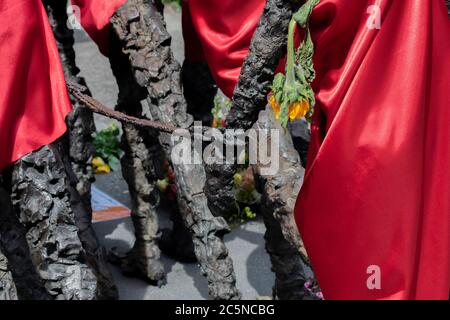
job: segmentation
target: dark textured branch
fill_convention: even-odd
[[[11,265],[6,257],[3,252],[2,245],[4,238],[2,234],[5,230],[0,227],[0,300],[17,300],[18,298],[16,286],[14,282],[11,270]],[[12,212],[8,193],[3,189],[2,184],[2,179],[0,175],[0,223],[4,222],[4,217]]]
[[[79,237],[86,252],[88,264],[94,271],[98,280],[98,298],[118,298],[118,293],[113,281],[112,275],[106,262],[106,251],[99,243],[92,226],[91,185],[94,180],[94,176],[91,162],[94,152],[92,141],[92,133],[96,131],[92,111],[81,106],[78,100],[71,95],[73,110],[67,117],[68,132],[65,138],[67,143],[61,152],[69,180],[68,189],[71,195],[70,202],[75,215],[75,220],[79,233]],[[76,66],[74,46],[74,38],[73,31],[67,27],[67,0],[44,0],[45,5],[54,34],[61,59],[66,80],[85,86],[85,80],[77,75],[81,72]]]
[[[158,132],[145,128],[139,128],[130,123],[123,123],[122,148],[125,154],[121,160],[123,176],[129,187],[132,203],[132,213],[131,217],[134,225],[136,241],[131,251],[120,260],[122,270],[127,273],[136,274],[158,284],[163,284],[165,280],[164,268],[160,260],[160,250],[157,243],[160,237],[158,219],[156,212],[156,208],[159,203],[159,192],[155,184],[162,175],[161,171],[164,154],[158,140]],[[109,57],[112,70],[118,84],[119,92],[117,111],[123,112],[136,118],[142,117],[142,111],[141,100],[145,99],[146,90],[137,85],[132,73],[128,58],[122,51],[122,47],[116,36],[112,34],[110,42],[110,53]]]
[[[150,0],[130,0],[119,9],[111,20],[112,28],[121,41],[124,53],[128,56],[137,83],[148,91],[150,110],[153,120],[160,120],[173,126],[188,127],[192,124],[192,117],[186,113],[186,103],[182,94],[180,82],[180,74],[181,68],[174,58],[170,48],[171,37],[166,30],[163,18]],[[185,225],[193,232],[195,252],[202,271],[208,279],[210,296],[214,299],[235,299],[241,297],[235,286],[235,277],[231,260],[222,239],[223,235],[230,230],[223,218],[214,217],[208,209],[206,198],[203,192],[206,176],[202,165],[189,165],[181,164],[173,166],[176,174],[177,197],[179,206]],[[163,133],[158,138],[167,155],[171,154],[173,146],[170,135]]]
[[[278,161],[279,167],[276,173],[269,175],[260,174],[265,167],[258,164],[253,166],[258,191],[262,194],[261,209],[266,227],[266,249],[271,258],[273,271],[275,272],[276,278],[274,289],[274,297],[281,299],[313,299],[317,298],[304,286],[306,281],[314,282],[314,276],[311,270],[301,238],[296,225],[293,212],[297,196],[303,182],[304,170],[299,156],[294,147],[290,134],[275,121],[272,111],[262,111],[257,122],[253,127],[258,131],[279,130],[279,145],[276,146],[279,152],[279,157],[274,159],[272,154],[272,161]],[[273,138],[269,134],[267,138]],[[267,144],[271,144],[270,139]]]
[[[261,206],[265,224],[267,229],[265,237],[266,241],[266,248],[271,257],[272,264],[276,277],[274,292],[275,298],[286,299],[298,299],[315,298],[304,287],[305,281],[314,277],[308,265],[303,246],[294,219],[293,213],[296,197],[300,189],[304,172],[297,152],[296,152],[289,134],[282,134],[279,147],[280,155],[279,159],[280,169],[276,174],[269,176],[259,174],[260,166],[254,166],[257,178],[259,190],[262,194]],[[242,68],[238,84],[233,94],[233,105],[226,122],[228,128],[249,129],[257,121],[259,112],[264,109],[267,104],[267,94],[273,79],[275,70],[285,49],[287,41],[288,25],[293,13],[298,7],[301,2],[282,0],[268,0],[251,43],[249,53]],[[232,199],[233,168],[229,166],[218,168],[208,166],[207,172],[226,172],[226,175],[210,175],[207,185],[222,191],[221,197]],[[255,125],[257,129],[267,129],[274,128],[275,124],[270,121],[266,114],[262,113],[260,121]],[[213,206],[218,199],[210,199]],[[223,211],[227,208],[218,208]]]
[[[75,216],[70,202],[71,198],[69,182],[64,166],[60,151],[62,147],[59,141],[33,152],[14,163],[11,182],[12,190],[11,197],[15,211],[26,232],[26,237],[32,260],[45,284],[46,289],[51,296],[56,299],[73,300],[88,300],[97,298],[97,280],[95,275],[86,263],[86,255],[78,235],[78,229],[75,222]]]
[[[257,119],[259,111],[264,109],[267,103],[267,94],[273,79],[275,70],[284,51],[287,43],[287,35],[288,25],[292,15],[294,6],[298,5],[297,1],[283,0],[267,0],[267,2],[255,33],[252,39],[250,49],[242,68],[238,83],[234,91],[232,108],[229,113],[226,120],[227,128],[241,129],[248,130]],[[216,166],[207,166],[208,177],[207,186],[207,195],[213,194],[214,190],[221,190],[221,199],[227,199],[224,202],[208,195],[209,205],[216,215],[223,215],[237,207],[233,200],[234,196],[232,192],[233,184],[233,176],[237,166],[229,166],[221,168]],[[226,172],[226,175],[213,174],[217,172]]]
[[[1,250],[8,262],[8,268],[12,275],[19,300],[45,300],[50,298],[45,289],[44,284],[31,260],[31,256],[25,236],[26,231],[20,223],[13,209],[9,193],[3,186],[0,180],[0,246]],[[7,295],[14,297],[12,292]]]
[[[267,95],[273,79],[275,70],[285,50],[287,42],[288,25],[294,11],[298,6],[301,1],[287,0],[267,0],[267,2],[255,33],[252,39],[249,53],[243,65],[238,83],[235,89],[233,97],[233,106],[227,118],[227,126],[231,128],[249,129],[257,119],[259,111],[263,110],[267,103]]]
[[[11,271],[9,269],[8,259],[3,254],[0,249],[0,301],[5,300],[18,300],[17,292],[12,275]]]

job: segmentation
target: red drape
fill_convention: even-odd
[[[315,85],[318,103],[314,119],[308,169],[296,208],[296,218],[316,273],[327,299],[447,299],[449,294],[450,254],[450,103],[450,68],[448,61],[450,54],[450,23],[443,0],[384,0],[336,1],[323,0],[313,15],[314,40],[317,44],[316,65],[319,74]],[[367,28],[367,7],[373,4],[379,5],[381,16],[381,29]],[[367,284],[372,265],[379,269],[381,289],[369,290]]]
[[[450,25],[443,0],[322,0],[314,12],[311,23],[316,50],[315,60],[317,79],[314,84],[317,99],[307,173],[295,210],[296,218],[320,284],[326,299],[447,299],[449,291],[450,255],[450,115],[449,83]],[[185,19],[184,28],[193,28],[202,44],[203,52],[219,85],[229,97],[233,90],[253,32],[265,1],[261,0],[188,0],[191,19]],[[367,25],[375,25],[377,11],[380,15],[381,29],[371,29]],[[373,288],[378,270],[381,289]],[[379,10],[375,9],[368,11],[370,5],[377,5]]]
[[[0,170],[32,151],[55,140],[66,131],[65,116],[71,109],[65,85],[64,77],[58,53],[52,31],[49,24],[45,10],[40,0],[1,0],[0,6]]]
[[[204,56],[208,62],[213,76],[217,84],[227,96],[231,97],[244,59],[247,55],[251,39],[263,10],[266,1],[260,0],[247,0],[243,1],[229,0],[183,0],[183,7],[184,15],[183,22],[186,50],[186,59],[196,61]],[[201,49],[197,42],[201,42]]]
[[[81,23],[83,27],[89,35],[97,44],[100,50],[103,54],[107,55],[108,51],[109,29],[109,20],[117,9],[128,0],[71,0],[73,5],[80,8],[81,17]]]
[[[442,0],[322,0],[312,16],[312,29],[316,50],[317,79],[314,85],[318,100],[312,128],[312,140],[307,173],[296,207],[296,217],[315,271],[326,298],[331,299],[436,299],[447,299],[449,290],[450,254],[450,136],[449,87],[450,69],[446,63],[450,52],[450,23]],[[0,169],[25,154],[55,139],[65,131],[64,117],[70,109],[57,50],[40,0],[3,0],[0,5]],[[203,51],[220,86],[229,94],[236,83],[239,71],[263,5],[264,0],[228,0],[216,1],[188,0],[192,23],[196,29]],[[91,36],[101,44],[105,37],[95,33],[103,31],[108,19],[94,11],[81,17],[85,25],[92,25]],[[381,30],[367,28],[367,7],[374,4],[379,5],[381,16]],[[381,288],[372,290],[367,287],[368,269],[372,266],[379,267]]]

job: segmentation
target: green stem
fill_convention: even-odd
[[[296,30],[297,22],[293,19],[292,18],[289,24],[288,35],[287,56],[286,84],[293,84],[295,81],[294,67],[295,61],[294,38],[295,30]]]

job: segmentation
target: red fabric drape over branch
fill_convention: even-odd
[[[21,157],[55,140],[66,131],[65,118],[71,107],[66,90],[61,64],[52,31],[49,24],[45,10],[40,0],[1,0],[0,5],[0,150],[0,171]]]
[[[192,61],[207,60],[216,83],[228,97],[232,96],[244,60],[248,53],[250,42],[263,10],[266,1],[256,0],[243,1],[229,0],[183,0],[183,29],[185,40],[185,47],[186,59]]]
[[[83,27],[89,35],[98,45],[101,52],[106,55],[108,54],[109,30],[109,20],[117,9],[128,0],[71,0],[73,5],[79,7],[81,16],[81,23]]]

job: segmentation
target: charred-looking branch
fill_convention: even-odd
[[[186,127],[192,125],[192,117],[186,113],[186,103],[182,94],[180,82],[180,74],[181,68],[174,58],[170,48],[171,37],[166,30],[163,18],[154,5],[153,1],[147,0],[130,0],[121,7],[111,19],[112,28],[122,43],[123,52],[128,56],[136,81],[140,86],[148,90],[148,99],[152,118],[175,126]],[[223,235],[230,230],[223,218],[213,216],[207,206],[207,202],[203,190],[206,178],[203,165],[175,164],[174,169],[176,175],[177,197],[180,210],[186,226],[192,231],[196,255],[202,271],[208,279],[210,296],[214,299],[235,299],[241,297],[235,285],[235,278],[232,261],[222,239]],[[159,135],[159,141],[167,155],[171,155],[174,145],[170,135],[164,133]]]
[[[234,91],[232,108],[229,113],[226,120],[227,128],[242,129],[246,130],[250,128],[258,118],[259,111],[263,110],[267,103],[267,94],[273,79],[275,70],[286,47],[287,43],[287,38],[288,26],[294,10],[298,7],[300,1],[288,0],[267,0],[267,2],[255,33],[252,39],[249,51],[242,68],[238,83]],[[234,196],[231,193],[233,182],[233,173],[236,169],[231,167],[227,172],[231,170],[230,174],[224,175],[209,175],[207,185],[207,194],[210,194],[209,190],[213,185],[216,190],[223,190],[223,198],[230,199]],[[229,203],[217,204],[217,200],[208,196],[209,203],[212,208],[217,207],[224,207],[224,210],[232,210],[236,206]],[[207,166],[207,172],[213,173],[217,170],[210,166]],[[221,214],[219,211],[215,214]]]
[[[70,186],[61,155],[62,142],[58,141],[50,145],[37,150],[17,161],[12,168],[11,184],[12,188],[11,197],[14,209],[25,230],[25,234],[32,260],[45,284],[45,288],[52,298],[70,300],[88,300],[96,298],[98,289],[96,276],[87,264],[85,252],[80,241],[71,202]]]
[[[274,289],[274,298],[285,299],[313,299],[317,298],[304,286],[307,281],[314,282],[314,276],[311,270],[306,253],[295,222],[293,213],[297,195],[303,182],[304,170],[301,165],[300,157],[294,147],[290,134],[274,120],[273,111],[261,111],[259,118],[254,127],[258,132],[263,131],[269,139],[273,138],[269,130],[279,130],[279,145],[275,146],[279,149],[279,157],[272,161],[278,161],[279,167],[276,173],[269,175],[261,174],[264,167],[259,164],[253,166],[258,191],[262,194],[261,207],[266,227],[266,249],[271,258],[273,271],[275,272],[276,278]],[[266,144],[271,145],[270,139]]]
[[[8,261],[7,257],[3,254],[2,243],[3,237],[1,231],[5,231],[0,229],[0,300],[17,300],[18,298],[16,286],[13,279],[11,271],[11,266]],[[2,186],[2,179],[0,175],[0,224],[2,221],[4,216],[11,213],[11,209],[9,197],[9,194],[5,192]]]
[[[89,212],[91,210],[90,197],[91,184],[94,180],[94,178],[91,161],[94,153],[94,148],[92,144],[92,135],[95,131],[95,126],[92,112],[88,109],[81,107],[78,101],[71,96],[71,100],[73,107],[73,112],[68,115],[67,122],[69,128],[70,158],[74,172],[78,180],[77,187],[84,205]],[[85,86],[85,82],[84,78],[78,76],[80,71],[76,65],[74,46],[74,36],[73,31],[67,27],[68,16],[67,15],[67,0],[44,0],[44,2],[55,37],[60,55],[66,81],[78,83]]]
[[[271,257],[276,279],[274,290],[274,297],[282,299],[301,299],[313,297],[305,289],[304,284],[307,279],[313,276],[307,261],[294,219],[293,213],[296,197],[300,189],[304,173],[300,161],[289,134],[283,134],[280,138],[280,155],[279,159],[280,167],[278,172],[270,176],[263,176],[259,174],[259,166],[254,167],[259,183],[259,189],[263,196],[261,206],[267,231],[265,237],[267,250]],[[242,68],[238,84],[234,92],[232,108],[227,118],[227,127],[237,129],[249,129],[257,121],[259,112],[264,109],[267,104],[267,94],[273,79],[275,70],[286,47],[288,26],[293,13],[299,7],[300,1],[274,0],[268,0],[251,43],[250,50]],[[223,193],[222,198],[232,199],[233,168],[229,166],[220,168],[208,166],[206,172],[226,172],[226,175],[210,175],[207,183],[208,189],[212,186]],[[264,112],[259,122],[255,125],[258,130],[273,128],[275,124],[270,122]],[[209,198],[211,207],[217,207],[217,199]],[[223,211],[228,208],[218,208]]]
[[[151,282],[162,284],[165,280],[165,276],[163,266],[160,260],[160,250],[157,243],[160,236],[158,230],[159,226],[156,208],[159,203],[159,191],[156,186],[157,179],[161,178],[161,171],[164,154],[157,137],[157,132],[147,128],[140,128],[128,123],[123,122],[122,148],[125,154],[121,160],[123,176],[129,187],[132,203],[132,220],[134,225],[136,241],[132,249],[126,256],[121,258],[120,263],[124,272],[136,274]],[[122,51],[122,47],[116,36],[112,34],[110,42],[110,63],[119,88],[119,96],[116,110],[123,112],[136,117],[142,117],[142,111],[141,100],[145,99],[147,91],[136,84],[127,56]]]
[[[243,129],[249,129],[257,119],[259,111],[263,110],[267,103],[267,95],[274,77],[274,72],[285,49],[287,44],[288,25],[294,11],[302,1],[294,0],[267,0],[267,2],[255,33],[252,39],[248,55],[243,64],[239,80],[233,95],[233,106],[227,118],[227,127]]]
[[[188,112],[194,116],[195,120],[202,121],[203,126],[210,126],[212,122],[211,110],[214,105],[214,99],[217,94],[218,89],[212,76],[207,62],[194,62],[185,60],[182,69],[182,73],[183,93],[187,103],[188,108]],[[215,216],[231,216],[236,213],[239,209],[234,196],[232,185],[221,183],[221,181],[232,181],[236,168],[234,164],[228,165],[206,165],[206,182],[204,191],[208,201],[208,207]]]
[[[10,272],[8,263],[8,259],[5,257],[0,248],[0,301],[5,300],[17,300],[18,298],[16,289],[11,272]]]
[[[0,300],[18,298],[22,300],[45,300],[50,298],[45,289],[44,285],[31,260],[31,256],[25,236],[25,230],[19,221],[13,209],[9,193],[3,186],[0,176],[0,275]],[[10,283],[11,275],[14,283]]]
[[[65,138],[68,146],[62,152],[70,183],[71,203],[75,218],[75,222],[79,231],[79,236],[87,256],[87,262],[94,271],[98,280],[98,298],[112,299],[118,297],[117,289],[113,282],[113,278],[106,261],[106,251],[99,243],[92,226],[91,189],[91,185],[94,180],[94,176],[91,162],[94,152],[92,141],[92,134],[95,130],[93,115],[89,109],[82,107],[74,97],[70,96],[73,110],[67,117],[68,132]],[[61,59],[66,80],[85,85],[85,79],[78,76],[80,71],[76,66],[74,46],[74,38],[73,31],[67,27],[67,0],[44,0],[45,5],[54,34]]]

